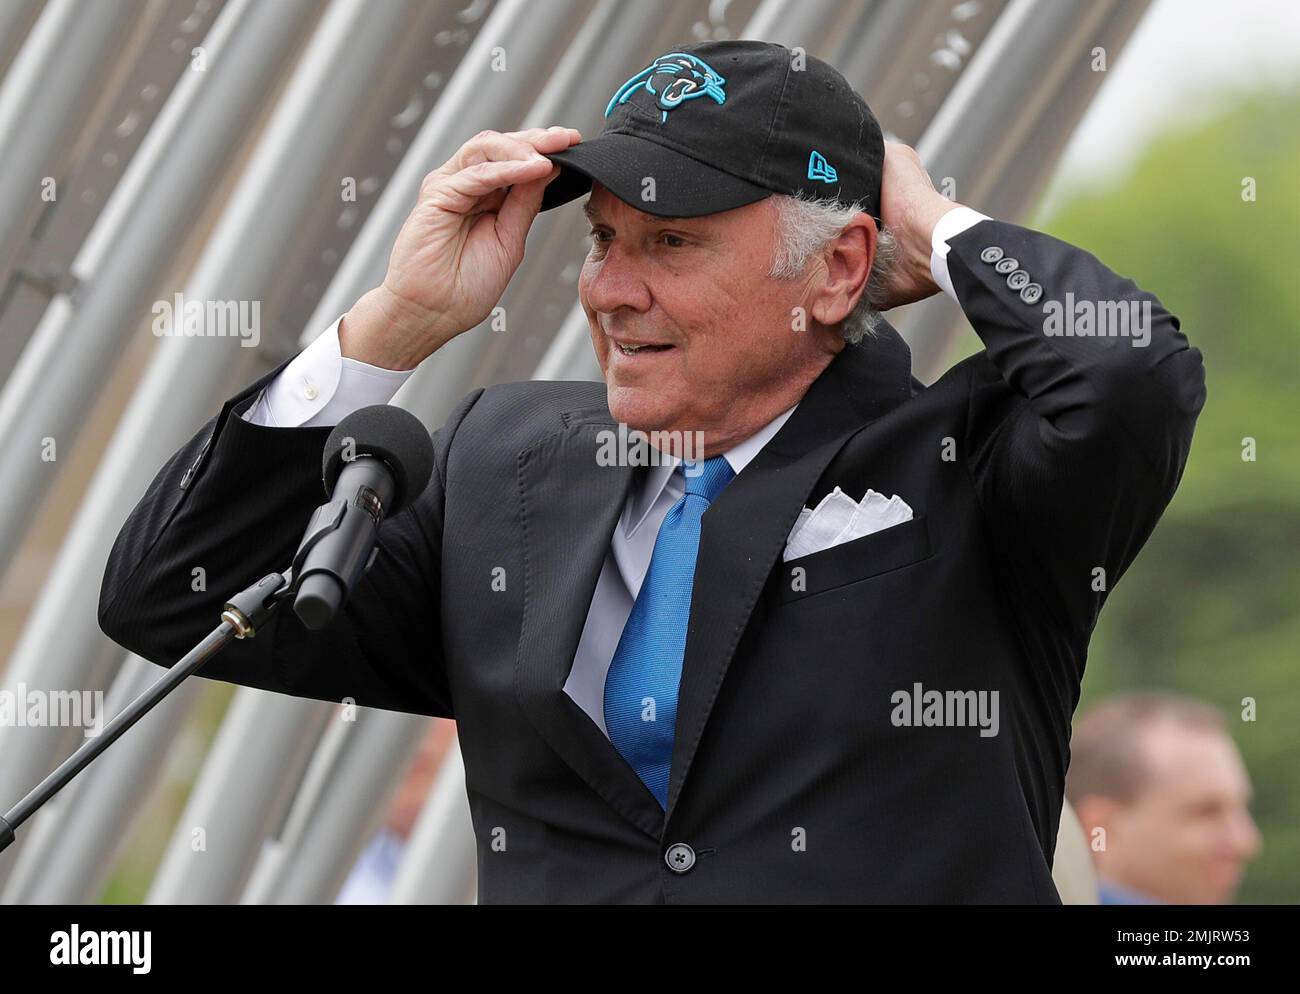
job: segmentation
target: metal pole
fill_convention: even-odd
[[[839,0],[804,0],[800,3],[791,4],[786,0],[764,0],[746,24],[740,37],[778,43],[792,49],[797,47],[824,59],[828,46],[833,43],[832,32],[860,4],[847,4]]]
[[[158,238],[165,248],[179,241],[207,191],[193,185],[211,177],[214,162],[234,154],[238,133],[265,98],[265,88],[282,68],[284,53],[311,22],[316,6],[309,0],[286,0],[275,4],[232,5],[223,12],[229,49],[214,55],[202,96],[156,171],[117,250],[106,257],[83,310],[72,321],[74,348],[52,348],[44,380],[33,378],[8,423],[24,424],[16,440],[53,433],[66,445],[56,426],[77,421],[86,398],[67,393],[87,390],[103,371],[89,365],[107,342],[114,350],[135,328],[135,316],[147,310],[145,299],[166,263],[153,239]],[[10,659],[6,681],[51,690],[85,687],[86,674],[122,652],[99,631],[97,620],[97,581],[116,531],[161,460],[184,442],[226,385],[226,370],[248,360],[237,338],[159,338],[156,354],[113,439]],[[259,205],[237,195],[226,217],[236,216],[239,231],[227,222],[214,235],[205,258],[208,264],[186,290],[193,300],[256,299],[262,282],[274,272],[276,239],[248,235],[284,218],[295,191],[286,188]],[[51,768],[58,755],[60,728],[0,728],[0,797],[17,796]],[[3,511],[13,511],[24,500],[36,500],[42,474],[39,468],[14,467]],[[7,878],[16,846],[0,855],[0,879]],[[276,177],[288,186],[298,175],[283,162],[286,173]],[[6,403],[14,398],[12,379],[3,393]],[[10,526],[27,515],[7,517]]]
[[[98,760],[92,769],[69,785],[35,820],[0,904],[72,904],[93,902],[105,883],[167,759],[168,749],[204,687],[199,682],[189,679]],[[131,654],[106,698],[106,713],[114,715],[158,679],[159,668]]]
[[[386,5],[377,11],[359,0],[344,0],[331,7],[300,62],[185,293],[196,300],[260,300],[271,289],[284,248],[320,206],[312,197],[313,181],[355,125],[357,108],[371,95],[366,81],[408,29],[417,0]],[[182,440],[232,382],[246,377],[256,352],[230,340],[163,338],[113,444],[135,452],[130,459],[115,451],[116,465],[144,478],[132,485],[102,470],[78,520],[78,526],[64,551],[68,570],[81,574],[89,603],[63,611],[85,621],[86,631],[73,634],[104,642],[95,625],[95,591],[83,578],[99,573],[120,519],[159,461]],[[282,736],[301,735],[304,724],[327,705],[292,701],[267,694],[261,719],[241,742],[252,750],[258,724],[276,726],[261,755],[282,755],[287,748]],[[223,849],[194,865],[215,870],[208,883],[237,897],[242,881],[219,869],[254,857],[262,837],[232,837],[231,832],[248,831],[257,819],[240,819],[222,837]],[[261,783],[242,778],[222,799],[225,812],[267,804]],[[106,796],[122,804],[145,785],[142,779],[123,780],[120,793]],[[202,894],[203,888],[189,880],[183,887],[184,894]],[[166,422],[168,430],[144,426],[144,422]],[[188,852],[188,838],[172,844]]]
[[[1022,215],[1050,176],[1065,145],[1106,75],[1089,69],[1090,51],[1102,44],[1113,61],[1129,37],[1148,4],[1113,0],[1014,0],[997,24],[916,148],[937,182],[950,177],[955,183],[956,199],[990,215],[1013,221]],[[915,376],[928,383],[941,373],[943,359],[965,323],[955,303],[942,294],[899,311],[899,325],[913,349]]]
[[[29,238],[20,250],[21,258],[7,285],[0,278],[0,325],[6,332],[0,339],[0,385],[8,375],[52,301],[66,301],[78,295],[78,277],[72,263],[171,94],[192,63],[191,45],[201,42],[226,5],[226,0],[152,0],[124,50],[116,54],[118,65],[107,75],[101,100],[86,122],[67,161],[54,175],[58,181],[58,199],[46,205]],[[0,3],[0,10],[8,10],[10,5]]]
[[[295,805],[280,844],[286,853],[255,895],[261,902],[281,904],[330,903],[342,885],[371,831],[383,816],[384,807],[404,774],[410,757],[429,726],[429,718],[364,709],[345,731],[336,725],[328,734],[338,734],[341,740],[337,749],[329,749],[328,775],[320,778],[324,788],[306,795]]]
[[[146,7],[138,0],[107,0],[89,5],[75,0],[53,0],[41,14],[0,88],[0,287],[4,286],[20,251],[47,202],[41,198],[43,178],[61,179],[60,173],[70,149],[102,93],[103,85],[124,43]]]
[[[292,255],[293,241],[317,220],[312,211],[337,213],[337,188],[330,179],[323,184],[330,199],[322,205],[314,186],[314,174],[330,168],[338,148],[355,144],[356,121],[379,97],[396,95],[403,74],[389,71],[395,47],[414,62],[419,49],[409,44],[410,30],[429,21],[427,10],[415,4],[386,7],[381,18],[358,2],[347,2],[332,8],[266,131],[267,143],[250,165],[226,219],[212,240],[201,271],[228,269],[227,275],[196,276],[194,283],[226,286],[230,296],[261,297],[275,287],[280,261]],[[244,818],[224,822],[223,849],[201,865],[226,865],[230,872],[194,880],[195,867],[185,859],[190,841],[184,823],[173,840],[168,875],[155,883],[154,900],[180,900],[172,893],[212,900],[235,900],[263,841],[257,825]],[[226,722],[244,727],[217,745],[247,755],[283,755],[297,745],[296,736],[312,734],[303,723],[321,719],[327,705],[257,694],[255,704],[233,709]],[[242,356],[223,350],[201,371],[190,356],[160,357],[146,374],[141,394],[154,396],[137,408],[148,413],[169,397],[193,397],[196,412],[205,410],[204,396],[219,397],[227,385],[213,387],[225,369],[237,383]],[[279,778],[249,783],[238,776],[238,766],[213,753],[203,779],[233,777],[199,797],[228,800],[223,809],[288,805],[299,772],[281,765]],[[146,450],[129,461],[147,472],[177,441],[150,439],[148,445],[124,428],[120,434]],[[110,798],[126,806],[143,785],[134,779]],[[207,823],[227,816],[197,807],[186,816],[194,823]],[[452,53],[471,24],[460,16],[460,29],[444,49]],[[389,63],[377,84],[374,66]],[[283,233],[269,240],[258,228]],[[111,520],[102,526],[111,539]],[[121,512],[130,507],[130,491]],[[240,692],[241,699],[257,692]]]
[[[871,105],[885,131],[908,143],[915,144],[958,79],[967,70],[972,53],[982,47],[989,31],[1005,6],[1005,0],[976,3],[915,3],[908,0],[882,0],[869,10],[865,31],[855,38],[846,40],[839,68]]]
[[[517,105],[528,93],[541,91],[560,54],[591,7],[587,0],[557,0],[544,4],[520,0],[503,0],[474,42],[355,241],[307,326],[310,338],[329,325],[360,296],[381,282],[396,234],[415,201],[422,178],[453,154],[456,148],[481,127],[509,130],[523,115]],[[414,381],[428,376],[423,367],[405,384],[394,401],[432,423],[437,423],[460,395],[437,398],[440,410],[431,411],[407,402]],[[429,366],[462,368],[472,360],[476,344],[468,333],[450,343]],[[498,71],[494,48],[504,54],[506,71]]]
[[[44,4],[44,0],[10,0],[0,5],[0,80],[3,80],[27,37]]]
[[[464,764],[458,739],[452,740],[435,781],[407,842],[389,900],[393,904],[472,904],[476,881],[477,846],[468,802]]]
[[[149,314],[160,281],[194,228],[226,165],[233,160],[248,129],[265,104],[266,93],[283,70],[286,51],[318,10],[313,0],[285,0],[279,4],[244,3],[226,8],[213,29],[229,36],[215,38],[206,71],[192,71],[177,89],[198,88],[183,120],[169,119],[171,141],[161,145],[150,140],[151,154],[139,153],[121,190],[132,206],[111,247],[84,286],[67,325],[48,320],[41,323],[0,395],[0,436],[9,440],[15,461],[8,482],[8,498],[0,508],[0,569],[9,564],[60,464],[43,458],[50,442],[68,452],[75,443],[80,425],[107,379],[104,373],[122,353],[124,344]]]
[[[233,701],[177,825],[145,901],[151,904],[209,904],[237,902],[243,883],[258,858],[263,839],[273,830],[292,800],[292,791],[309,761],[330,707],[321,703],[241,687]],[[274,722],[268,722],[268,704],[274,704]]]

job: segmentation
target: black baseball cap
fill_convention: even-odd
[[[651,215],[668,217],[692,217],[734,209],[777,193],[833,198],[845,205],[856,203],[880,223],[880,197],[884,150],[882,130],[867,104],[840,73],[824,61],[778,44],[749,40],[725,40],[693,44],[664,53],[623,83],[608,101],[600,135],[546,156],[563,168],[545,190],[541,211],[560,206],[590,191],[594,179],[620,199]]]

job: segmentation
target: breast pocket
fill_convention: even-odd
[[[781,603],[792,602],[848,584],[874,577],[928,558],[932,552],[926,517],[922,515],[907,521],[841,544],[784,562],[778,568],[775,595]]]

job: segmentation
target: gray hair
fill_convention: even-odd
[[[841,233],[844,228],[863,208],[858,204],[844,205],[834,199],[805,197],[801,191],[797,196],[774,194],[771,199],[776,209],[776,247],[769,275],[775,279],[792,279],[802,274],[812,255]],[[881,225],[878,232],[877,246],[867,284],[857,304],[841,323],[840,330],[846,342],[854,345],[867,335],[875,336],[881,319],[879,311],[885,302],[884,289],[895,262],[897,251],[896,239],[888,228]]]

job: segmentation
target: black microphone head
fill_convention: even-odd
[[[404,508],[425,489],[433,469],[434,455],[432,442],[427,428],[417,417],[400,407],[389,405],[371,405],[349,414],[336,425],[325,443],[322,465],[326,494],[330,496],[346,462],[362,456],[372,456],[381,459],[393,472],[396,493],[391,507],[385,509],[385,515],[392,515]]]

